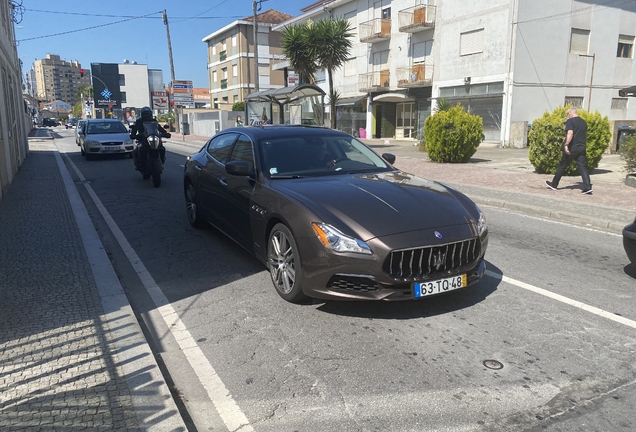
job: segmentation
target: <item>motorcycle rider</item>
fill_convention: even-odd
[[[133,152],[138,151],[135,159],[137,162],[136,170],[142,169],[142,164],[145,164],[147,157],[147,152],[150,146],[144,133],[143,123],[146,121],[156,121],[153,116],[152,111],[147,105],[141,109],[141,115],[136,120],[130,131],[130,139],[136,139],[141,143],[141,147],[134,148]],[[158,125],[158,129],[163,138],[170,138],[171,134],[164,129],[161,125]],[[159,153],[161,158],[162,163],[165,163],[165,149],[162,145],[159,149]]]

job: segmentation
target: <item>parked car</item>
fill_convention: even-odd
[[[187,158],[184,176],[184,190],[187,214],[190,224],[197,228],[210,223],[254,255],[269,268],[274,287],[283,299],[299,303],[306,298],[361,300],[394,300],[417,299],[466,287],[480,281],[485,271],[484,257],[488,243],[488,230],[485,216],[475,203],[460,192],[436,182],[413,176],[393,167],[395,156],[387,153],[379,156],[357,139],[342,132],[320,127],[299,125],[231,128],[218,133],[198,152]]]
[[[65,127],[67,129],[71,128],[75,128],[77,124],[78,120],[77,118],[71,118],[66,122]]]
[[[132,159],[133,142],[129,136],[129,132],[121,121],[116,119],[88,119],[79,134],[81,154],[85,156],[87,160],[92,160],[96,155],[119,154],[123,155],[128,154]]]
[[[634,222],[624,228],[622,232],[623,238],[623,245],[628,258],[633,266],[636,267],[636,217]]]
[[[87,120],[83,119],[79,119],[77,123],[77,125],[75,129],[75,141],[78,146],[80,146],[80,142],[79,135],[83,132],[83,128]]]
[[[60,125],[60,124],[56,119],[50,118],[44,118],[42,124],[44,125],[42,126],[55,127]]]

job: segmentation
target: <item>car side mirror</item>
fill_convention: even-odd
[[[389,164],[394,164],[396,157],[394,154],[388,153],[384,153],[383,155],[382,153],[382,158],[386,160]]]
[[[225,170],[228,174],[232,175],[241,176],[249,176],[250,172],[248,163],[244,161],[230,161],[225,164]]]

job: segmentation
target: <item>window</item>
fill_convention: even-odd
[[[626,58],[630,59],[633,58],[633,51],[634,37],[632,36],[619,35],[617,54],[617,57],[622,58]]]
[[[382,19],[390,19],[391,17],[391,9],[390,7],[388,8],[382,9],[381,14]]]
[[[237,36],[235,32],[231,37],[231,41],[232,47],[236,47],[237,45]]]
[[[216,44],[212,44],[212,56],[215,57],[216,55]]]
[[[126,85],[125,82],[125,75],[123,74],[119,74],[119,86],[121,87]]]
[[[252,148],[252,144],[250,140],[246,137],[242,136],[236,143],[232,152],[230,160],[233,161],[243,161],[247,163],[249,168],[249,173],[254,173],[254,158]]]
[[[357,26],[357,11],[353,11],[353,12],[346,13],[344,17],[349,23],[349,25],[352,30],[356,28]]]
[[[583,104],[583,97],[565,97],[564,105],[567,106],[567,105],[571,105],[576,108],[582,108]]]
[[[223,103],[227,104],[229,101],[228,96],[224,96],[222,97]]]
[[[231,133],[225,134],[212,138],[208,143],[207,148],[207,152],[217,161],[222,164],[225,164],[229,159],[230,152],[232,148],[232,146],[238,135],[236,134]]]
[[[213,82],[217,82],[217,72],[215,69],[213,72]]]
[[[126,92],[120,92],[121,96],[121,103],[127,103],[126,94]]]
[[[465,32],[460,34],[460,56],[474,54],[483,52],[484,40],[484,28]]]
[[[614,110],[627,110],[627,105],[628,99],[626,98],[612,98],[611,105],[611,109]]]
[[[223,79],[227,79],[228,76],[227,67],[221,68],[222,72]]]
[[[234,95],[233,98],[233,102],[235,103],[239,101],[238,96],[239,95]]]
[[[227,47],[226,44],[226,39],[224,38],[221,42],[222,46],[222,50],[225,51]]]
[[[237,77],[238,75],[238,67],[237,65],[233,65],[232,68],[233,77]]]
[[[590,31],[581,29],[571,28],[571,36],[570,53],[577,54],[588,54],[588,50],[589,42]]]
[[[269,76],[270,74],[270,72],[269,65],[265,64],[259,64],[258,69],[259,76]]]

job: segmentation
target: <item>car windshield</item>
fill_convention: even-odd
[[[94,123],[89,123],[87,130],[87,134],[106,134],[123,133],[127,133],[125,126],[120,122],[96,122]]]
[[[388,171],[392,169],[383,159],[355,138],[342,135],[327,135],[313,134],[300,136],[268,139],[261,141],[261,156],[264,172],[271,178],[285,178],[358,173],[369,172]]]

